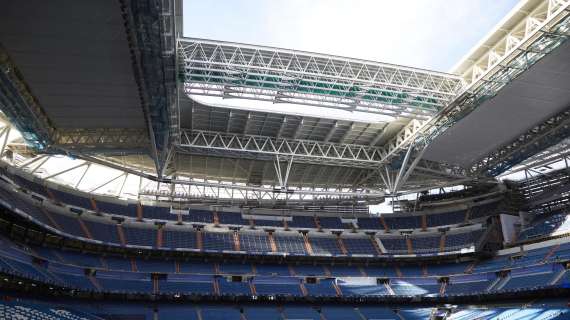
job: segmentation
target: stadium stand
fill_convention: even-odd
[[[0,319],[33,320],[417,320],[489,320],[570,319],[570,185],[568,123],[570,2],[566,0],[523,0],[448,73],[386,63],[288,49],[184,37],[183,0],[58,1],[58,5],[41,1],[6,0],[0,14]],[[340,20],[339,26],[349,30],[352,23]],[[496,6],[479,7],[485,13]],[[359,5],[347,10],[367,10]]]

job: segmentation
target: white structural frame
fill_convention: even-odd
[[[275,103],[290,103],[382,114],[397,117],[427,119],[447,105],[463,87],[463,80],[456,75],[376,62],[294,50],[194,38],[179,38],[178,43],[179,61],[183,63],[184,90],[187,94],[267,101]]]
[[[365,145],[344,144],[306,140],[281,138],[274,138],[265,136],[247,135],[241,135],[229,133],[182,129],[181,143],[177,146],[181,152],[191,151],[195,149],[216,150],[227,153],[235,152],[265,155],[269,160],[279,156],[285,158],[294,157],[295,162],[319,163],[342,166],[366,168],[374,168],[379,166],[383,157],[382,149]]]
[[[506,85],[516,77],[524,72],[534,63],[549,53],[551,49],[564,41],[561,37],[567,37],[568,33],[570,10],[570,0],[543,0],[531,11],[524,11],[521,6],[511,15],[520,17],[520,22],[511,26],[499,26],[490,38],[497,38],[494,47],[486,44],[485,47],[474,49],[474,51],[487,50],[482,56],[482,60],[474,61],[467,69],[471,70],[479,68],[474,78],[467,70],[463,75],[464,79],[468,84],[445,109],[429,120],[413,120],[385,145],[383,152],[386,156],[382,161],[387,162],[395,156],[407,150],[408,146],[416,141],[428,144],[440,134],[478,106],[484,100],[495,95]],[[487,56],[487,67],[482,69],[482,62]],[[498,50],[501,45],[506,45],[502,51]],[[503,37],[497,36],[507,34]]]

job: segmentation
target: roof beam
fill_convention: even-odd
[[[264,158],[271,161],[275,156],[286,157],[294,157],[296,162],[317,163],[353,167],[373,168],[379,165],[383,155],[380,148],[361,145],[344,144],[281,138],[280,139],[264,136],[227,134],[216,132],[183,129],[181,143],[178,147],[179,151],[191,153],[206,154],[227,154],[241,157],[254,154],[256,159]]]
[[[548,14],[545,19],[541,19],[542,23],[525,31],[524,36],[520,41],[509,46],[509,50],[505,51],[503,55],[496,56],[492,64],[481,73],[466,87],[442,110],[431,119],[423,121],[413,120],[392,138],[385,146],[382,154],[386,155],[382,161],[387,163],[401,155],[411,143],[419,143],[428,144],[458,121],[468,115],[485,101],[493,97],[503,88],[567,40],[567,36],[557,35],[562,30],[570,29],[570,0],[561,6],[548,3]],[[530,17],[534,13],[523,13]],[[544,0],[545,5],[548,0]]]
[[[426,119],[445,106],[455,95],[462,86],[462,79],[454,75],[357,59],[344,58],[335,56],[268,47],[193,38],[179,38],[179,60],[184,62],[185,90],[188,95],[202,95],[270,101],[274,103],[291,103],[390,115],[397,117],[420,118]]]

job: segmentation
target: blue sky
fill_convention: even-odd
[[[273,46],[353,57],[443,71],[447,71],[498,23],[516,4],[519,0],[424,0],[402,1],[361,0],[184,0],[184,35],[194,37]]]

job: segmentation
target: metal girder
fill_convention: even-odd
[[[129,0],[120,0],[126,23],[127,34],[133,62],[133,69],[138,87],[142,106],[145,115],[152,156],[155,162],[157,173],[160,177],[164,172],[171,156],[173,142],[178,142],[180,123],[179,117],[180,113],[177,96],[177,73],[176,38],[181,31],[176,29],[179,25],[176,11],[181,9],[181,2],[173,0],[164,0],[160,1],[148,0],[139,1]]]
[[[81,159],[86,161],[89,166],[93,163],[109,167],[122,172],[91,191],[94,191],[128,174],[136,176],[162,184],[187,186],[189,190],[208,190],[207,193],[198,194],[189,192],[181,193],[172,188],[167,191],[155,189],[145,189],[140,191],[140,195],[148,195],[181,200],[194,200],[222,202],[245,202],[253,200],[266,201],[277,201],[284,204],[289,203],[331,203],[365,201],[373,203],[383,202],[384,192],[360,188],[344,188],[340,189],[312,188],[307,187],[299,188],[289,187],[283,191],[279,186],[257,186],[235,183],[197,179],[179,176],[175,178],[158,177],[146,173],[138,168],[133,168],[94,157],[82,156]],[[212,194],[219,195],[219,199],[213,198]],[[50,158],[46,157],[42,164]]]
[[[179,61],[185,65],[181,75],[186,93],[190,95],[201,95],[269,101],[276,103],[292,103],[383,114],[398,117],[417,118],[426,119],[444,107],[464,85],[461,78],[454,75],[369,61],[291,50],[193,38],[179,38]]]
[[[198,187],[194,186],[186,189],[189,191],[183,192],[176,191],[172,192],[163,190],[145,189],[139,191],[139,195],[163,200],[223,204],[233,204],[231,205],[244,204],[257,206],[260,205],[285,205],[289,206],[294,205],[317,205],[321,206],[326,205],[361,205],[365,201],[370,204],[378,204],[384,202],[384,197],[363,194],[355,195],[344,195],[331,192],[330,194],[309,194],[307,189],[307,194],[298,194],[292,191],[279,193],[274,190],[250,190],[234,189],[229,186],[207,187]]]
[[[477,162],[470,169],[471,173],[484,174],[490,176],[497,176],[511,168],[515,165],[545,149],[554,145],[569,137],[570,137],[570,108],[569,108],[529,130],[525,133]]]
[[[379,166],[383,157],[382,149],[369,146],[320,142],[314,141],[281,138],[277,139],[270,137],[251,135],[225,134],[227,133],[182,129],[182,136],[181,143],[178,147],[180,151],[195,152],[200,149],[204,152],[218,151],[218,154],[223,152],[247,154],[256,154],[271,160],[278,156],[287,158],[294,157],[296,162],[320,163],[334,165],[365,168],[374,168]]]
[[[551,27],[558,22],[559,14],[567,15],[568,6],[570,1],[566,0],[544,0],[540,1],[523,1],[518,7],[516,14],[510,15],[503,25],[497,27],[481,44],[478,50],[472,50],[470,54],[462,59],[454,69],[454,72],[461,74],[468,84],[476,82],[499,63],[499,61],[512,52],[518,49],[519,46],[530,39],[543,36],[540,33],[562,34],[566,33],[559,30],[553,33],[551,30],[543,30],[546,24],[552,23],[547,28]],[[537,30],[542,30],[539,34],[535,34]]]
[[[504,87],[549,53],[566,41],[570,26],[570,1],[552,1],[544,0],[546,9],[527,13],[528,19],[532,18],[538,24],[529,24],[529,27],[517,33],[509,33],[510,38],[519,40],[509,42],[508,50],[496,51],[493,59],[489,60],[488,67],[477,75],[456,97],[450,104],[429,120],[413,120],[385,145],[383,152],[386,156],[381,161],[388,162],[405,152],[410,144],[429,144],[437,137],[471,112],[485,101],[493,97]],[[502,33],[505,31],[500,29],[497,33]]]
[[[32,145],[35,149],[42,150],[46,148],[52,142],[51,138],[54,130],[53,126],[44,112],[39,102],[34,96],[15,65],[9,57],[4,48],[0,44],[0,108],[22,135],[26,141]]]
[[[53,148],[83,153],[94,153],[103,154],[127,152],[132,153],[141,153],[146,151],[149,145],[149,141],[147,131],[143,129],[111,128],[97,128],[93,129],[59,129],[55,131]]]
[[[561,142],[534,155],[526,159],[520,163],[514,166],[501,175],[507,175],[526,170],[548,166],[562,160],[568,161],[567,159],[570,155],[570,139],[566,139]]]

